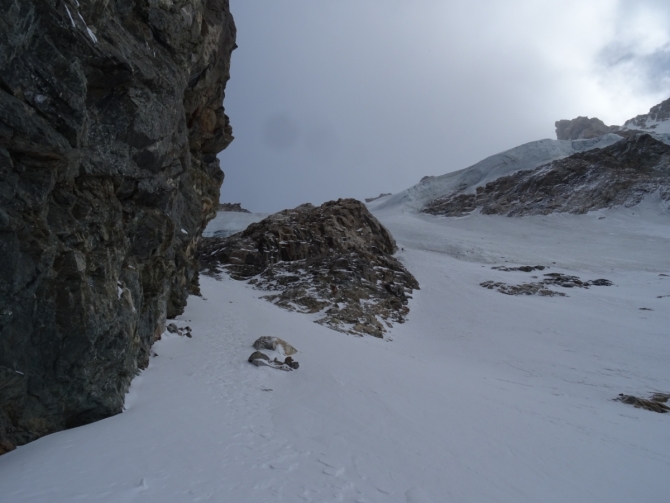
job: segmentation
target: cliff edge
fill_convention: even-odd
[[[197,291],[197,268],[193,252],[206,223],[216,214],[223,175],[216,154],[232,142],[232,129],[222,106],[235,40],[235,28],[227,0],[141,0],[137,2],[56,0],[0,0],[0,173],[0,437],[0,454],[49,433],[94,421],[121,412],[125,394],[133,377],[148,364],[151,346],[164,330],[165,320],[182,312],[189,292]]]

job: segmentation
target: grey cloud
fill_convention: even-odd
[[[601,61],[608,70],[620,70],[626,72],[628,78],[635,76],[639,81],[643,92],[656,93],[666,91],[670,88],[670,44],[661,47],[648,54],[642,54],[636,53],[635,49],[629,46],[621,46],[617,43],[606,48],[601,55]]]
[[[526,142],[554,136],[554,121],[579,115],[598,116],[613,124],[647,111],[668,79],[668,47],[647,53],[603,24],[611,19],[625,20],[625,9],[634,10],[643,4],[667,13],[666,2],[641,1],[616,3],[609,0],[511,0],[504,2],[488,0],[455,1],[345,0],[326,2],[310,0],[230,0],[238,27],[238,48],[234,54],[225,105],[234,129],[235,141],[220,155],[226,176],[221,198],[258,211],[273,211],[307,202],[317,203],[340,197],[362,198],[409,187],[425,175],[437,175],[469,166],[485,157]],[[635,87],[626,80],[634,76],[646,85]],[[620,103],[632,103],[624,112]]]
[[[280,113],[270,116],[265,122],[263,131],[265,143],[269,149],[279,151],[285,150],[293,146],[296,142],[299,136],[299,128],[295,122],[288,113]]]
[[[333,161],[337,158],[340,148],[340,142],[338,134],[334,127],[330,123],[313,127],[305,136],[305,142],[308,154],[312,160],[319,162],[329,162]]]

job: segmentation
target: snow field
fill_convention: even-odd
[[[403,248],[397,255],[422,284],[411,302],[408,322],[393,327],[388,340],[347,336],[311,322],[317,317],[287,312],[257,297],[266,294],[234,280],[201,277],[203,298],[191,297],[185,314],[175,323],[193,327],[193,340],[165,333],[147,370],[133,382],[125,413],[94,424],[51,435],[0,457],[0,502],[29,502],[315,502],[598,502],[663,501],[670,471],[670,417],[611,401],[619,393],[642,395],[655,391],[670,391],[670,296],[670,256],[670,224],[651,202],[645,207],[571,215],[513,218],[476,215],[453,219],[414,214],[399,206],[375,213]],[[616,286],[564,290],[569,297],[508,296],[478,286],[486,280],[523,283],[546,272],[562,272],[586,279],[611,279]],[[281,337],[298,349],[299,371],[283,372],[246,363],[254,340],[263,334]],[[550,270],[530,273],[491,270],[492,265],[550,265]]]

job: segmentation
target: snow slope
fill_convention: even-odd
[[[638,124],[633,123],[630,121],[626,122],[623,127],[625,129],[647,131],[651,133],[655,133],[661,135],[670,135],[670,120],[656,120],[648,118],[642,122]]]
[[[415,293],[407,323],[394,327],[388,340],[348,336],[314,324],[310,316],[287,312],[259,298],[263,293],[234,280],[200,279],[204,298],[190,298],[186,312],[176,323],[193,327],[193,340],[168,334],[156,346],[150,367],[133,382],[126,413],[97,423],[45,437],[0,457],[0,502],[112,502],[175,503],[202,502],[497,502],[642,502],[667,500],[667,476],[670,471],[670,414],[655,414],[610,400],[619,393],[643,395],[653,391],[670,391],[670,296],[670,259],[670,224],[651,201],[629,210],[605,210],[585,215],[554,215],[513,219],[475,214],[461,218],[443,218],[405,212],[401,205],[376,212],[402,248],[398,256],[417,277],[422,289]],[[483,281],[523,282],[529,274],[491,270],[491,264],[548,264],[552,271],[613,280],[616,286],[568,290],[568,297],[511,297],[478,286]],[[253,340],[262,335],[280,336],[298,348],[299,371],[288,373],[247,364]]]
[[[531,142],[498,154],[491,156],[476,164],[465,169],[430,178],[416,185],[394,195],[385,197],[372,202],[368,206],[371,210],[388,208],[393,206],[402,205],[411,210],[418,211],[427,203],[438,197],[448,194],[456,190],[462,190],[466,193],[472,193],[475,189],[502,176],[509,175],[518,171],[532,169],[552,161],[566,157],[575,153],[611,145],[619,141],[621,137],[614,134],[609,134],[598,138],[586,140],[563,141],[547,139]]]

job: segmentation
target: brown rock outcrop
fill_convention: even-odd
[[[216,275],[225,270],[232,278],[249,281],[260,289],[281,292],[266,296],[268,300],[284,308],[309,313],[323,312],[323,316],[318,322],[340,331],[381,337],[393,321],[402,323],[409,310],[407,306],[409,293],[418,288],[418,282],[393,255],[397,248],[392,236],[367,209],[363,203],[353,199],[326,202],[318,208],[308,204],[274,214],[260,222],[250,225],[245,231],[226,238],[203,238],[199,251],[203,272]]]

